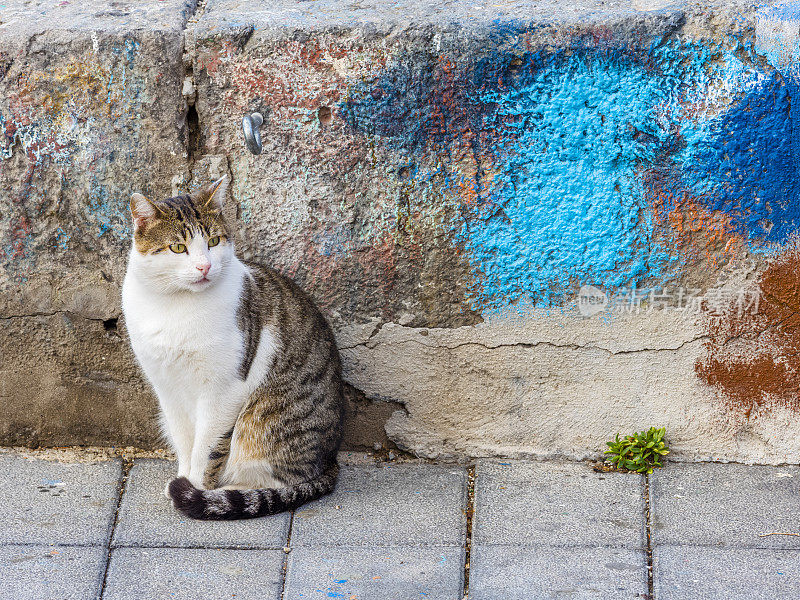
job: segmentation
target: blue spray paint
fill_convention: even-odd
[[[687,153],[682,173],[684,183],[697,194],[702,204],[711,210],[723,212],[731,216],[734,225],[739,233],[751,240],[783,243],[800,225],[800,159],[793,105],[800,101],[798,82],[788,80],[774,72],[722,115],[704,124],[704,136]]]
[[[676,134],[659,125],[657,109],[677,101],[669,77],[653,74],[646,65],[633,61],[629,55],[611,53],[529,59],[513,86],[478,93],[478,102],[494,108],[486,125],[494,134],[489,152],[497,158],[483,193],[488,199],[473,222],[462,229],[466,247],[480,278],[474,291],[481,306],[501,305],[527,294],[546,305],[566,289],[585,283],[614,287],[661,273],[670,257],[651,244],[652,228],[637,171],[653,163],[660,148]]]
[[[800,223],[797,135],[793,135],[795,80],[762,66],[748,44],[731,39],[724,44],[674,40],[641,49],[585,44],[579,40],[568,50],[517,55],[498,53],[457,68],[445,58],[427,64],[418,57],[403,58],[377,81],[356,84],[341,110],[352,129],[378,138],[406,161],[417,155],[421,162],[437,164],[436,171],[414,170],[419,191],[438,185],[441,199],[464,202],[457,189],[471,189],[475,202],[456,207],[457,218],[444,225],[473,268],[475,279],[470,289],[475,309],[500,308],[528,297],[536,305],[552,305],[584,283],[610,288],[639,286],[650,278],[665,282],[680,273],[682,257],[654,221],[648,186],[659,181],[675,200],[686,197],[732,227],[756,249],[765,243],[784,242]],[[476,164],[475,173],[459,170],[466,152]],[[423,192],[416,202],[427,202]]]

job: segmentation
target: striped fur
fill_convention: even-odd
[[[178,476],[167,489],[176,508],[193,518],[222,520],[255,517],[291,509],[333,490],[338,472],[336,456],[342,436],[343,402],[340,360],[331,328],[311,299],[296,284],[274,270],[238,259],[221,212],[224,185],[219,182],[192,195],[152,202],[139,195],[130,202],[136,228],[123,291],[123,306],[134,352],[158,396],[167,436],[178,456]],[[196,286],[198,263],[209,268],[208,280]],[[169,249],[176,244],[186,245],[185,254]],[[214,236],[221,238],[217,246],[208,241]]]
[[[320,476],[307,482],[284,488],[254,489],[247,490],[225,489],[202,490],[195,488],[186,477],[173,479],[169,486],[169,494],[176,508],[191,518],[205,520],[227,520],[256,518],[295,509],[306,503],[329,493],[334,490],[339,468],[336,463],[332,463]]]
[[[260,331],[262,327],[261,312],[259,308],[258,292],[255,287],[255,280],[251,277],[246,277],[244,283],[240,303],[237,312],[237,318],[239,327],[245,335],[244,342],[244,352],[239,369],[239,376],[243,381],[247,378],[258,348]]]

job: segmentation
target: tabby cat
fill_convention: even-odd
[[[233,519],[258,517],[288,510],[333,491],[338,473],[337,455],[342,432],[343,400],[340,360],[331,328],[310,298],[292,281],[273,270],[237,259],[229,227],[221,213],[228,181],[224,178],[192,194],[154,201],[135,193],[129,202],[134,224],[133,241],[122,292],[122,305],[133,351],[159,399],[165,433],[178,457],[178,476],[164,490],[177,509],[195,519]]]

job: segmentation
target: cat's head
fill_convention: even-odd
[[[130,208],[134,224],[133,246],[129,268],[134,269],[139,278],[159,291],[169,293],[185,291],[200,292],[214,285],[221,277],[234,256],[234,248],[222,212],[227,185],[227,177],[223,178],[189,195],[178,196],[158,201],[152,201],[137,193],[131,196]]]

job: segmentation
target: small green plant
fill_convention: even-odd
[[[621,438],[619,432],[613,440],[606,443],[610,448],[604,453],[611,456],[606,460],[611,463],[618,469],[651,474],[654,468],[659,468],[663,466],[661,462],[663,456],[670,452],[664,441],[665,429],[652,427],[648,430]]]

